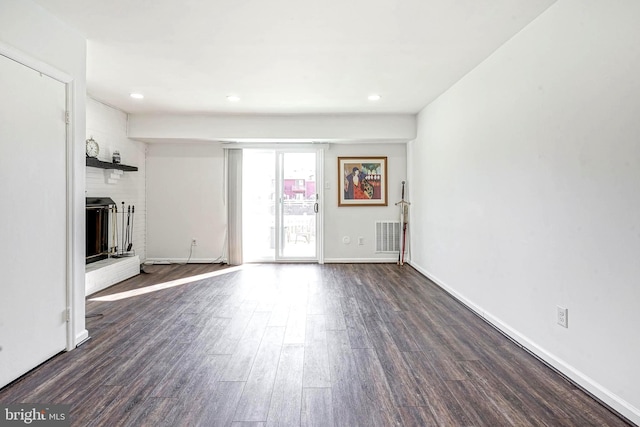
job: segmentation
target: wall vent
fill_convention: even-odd
[[[401,233],[399,221],[376,221],[375,225],[376,253],[398,253],[400,249],[400,237]]]

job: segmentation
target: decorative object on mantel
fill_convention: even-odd
[[[87,158],[92,158],[96,159],[99,153],[99,145],[91,136],[90,138],[86,140],[86,154]]]
[[[120,164],[121,160],[121,157],[119,151],[114,151],[112,156],[112,160],[114,164]]]

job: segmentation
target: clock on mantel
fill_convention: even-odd
[[[90,158],[97,158],[97,157],[99,153],[99,145],[92,137],[86,140],[86,156]]]

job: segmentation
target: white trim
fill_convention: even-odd
[[[286,149],[274,149],[275,171],[275,199],[274,212],[275,226],[274,253],[273,251],[274,257],[273,261],[280,262],[287,257],[279,255],[283,250],[285,235],[284,237],[285,231],[283,222],[284,218],[284,155],[289,151]],[[244,183],[244,175],[243,177],[243,185]],[[244,199],[244,191],[242,196]]]
[[[410,265],[442,289],[474,312],[488,323],[533,354],[571,380],[615,411],[634,423],[640,425],[640,409],[635,407],[594,380],[544,348],[504,322],[459,293],[422,267],[411,262]]]
[[[73,108],[73,101],[75,86],[72,80],[65,85],[66,99],[66,113],[69,119],[65,125],[66,141],[65,145],[66,153],[66,259],[66,301],[67,309],[70,315],[67,321],[67,343],[66,350],[69,351],[73,349],[79,341],[73,338],[75,328],[74,307],[75,294],[74,289],[74,269],[75,265],[74,260],[74,232],[75,228],[74,203],[75,186],[74,173],[75,171],[73,125],[75,120]]]
[[[87,329],[85,329],[78,334],[77,334],[75,338],[76,346],[78,346],[83,343],[83,342],[89,338],[89,334]]]
[[[74,284],[74,232],[75,228],[74,203],[74,192],[75,188],[73,176],[75,171],[74,152],[73,148],[75,141],[73,132],[75,121],[73,103],[75,88],[75,83],[72,76],[7,44],[0,41],[0,55],[60,82],[65,85],[65,109],[70,118],[65,125],[65,177],[66,181],[65,196],[66,213],[65,248],[66,255],[65,266],[66,310],[69,315],[66,327],[66,351],[72,350],[78,341],[74,336],[75,325]],[[88,331],[84,329],[79,335],[88,335]]]
[[[397,264],[397,257],[391,258],[325,258],[324,261],[326,263],[390,263]]]
[[[69,83],[73,81],[72,76],[42,61],[30,56],[15,48],[0,41],[0,55],[6,56],[6,57],[38,72],[48,76],[63,83]]]
[[[192,259],[184,258],[148,258],[144,261],[143,265],[152,265],[156,264],[160,265],[167,264],[184,264],[188,261],[189,264],[212,264],[227,263],[227,259],[218,257],[220,258],[190,258]]]
[[[283,142],[280,138],[276,141],[256,142],[239,142],[225,141],[221,142],[222,148],[229,149],[253,149],[276,150],[310,150],[319,149],[326,150],[330,148],[330,144],[328,143],[300,142]]]
[[[324,251],[324,230],[325,196],[324,185],[325,179],[324,174],[325,160],[324,158],[325,150],[320,148],[316,150],[316,193],[318,196],[319,210],[316,216],[316,256],[318,264],[325,264]]]

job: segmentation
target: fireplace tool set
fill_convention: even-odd
[[[135,205],[128,205],[125,212],[125,203],[123,200],[121,211],[122,217],[121,224],[122,222],[121,235],[122,239],[119,245],[118,242],[118,220],[117,216],[118,212],[117,206],[115,206],[115,215],[112,216],[113,220],[113,224],[112,228],[113,234],[113,241],[115,245],[114,250],[115,254],[114,257],[127,257],[136,255],[133,249],[133,233],[134,225]],[[125,215],[126,217],[126,226],[125,223]]]

